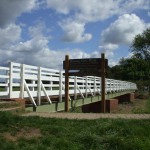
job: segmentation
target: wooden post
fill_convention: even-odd
[[[105,113],[105,106],[106,108],[105,103],[105,56],[103,52],[101,55],[101,61],[102,59],[101,66],[101,112],[104,113]]]
[[[66,55],[65,58],[65,112],[68,112],[69,110],[68,104],[69,102],[69,55]]]

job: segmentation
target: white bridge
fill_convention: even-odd
[[[28,98],[32,103],[35,107],[40,106],[42,97],[46,98],[48,103],[53,104],[51,97],[56,96],[59,98],[58,102],[63,104],[63,100],[65,88],[65,78],[63,75],[64,71],[51,69],[47,68],[33,66],[22,64],[11,62],[10,61],[9,67],[0,67],[0,98],[19,98],[23,99]],[[99,77],[90,76],[82,77],[78,77],[74,76],[76,77],[70,77],[69,80],[69,92],[70,98],[69,96],[70,101],[72,100],[71,96],[73,95],[73,100],[74,100],[78,99],[77,98],[79,94],[81,98],[86,100],[87,99],[89,95],[93,97],[98,94],[100,98],[101,96],[101,78]],[[106,90],[105,88],[106,94],[107,95],[113,94],[115,95],[118,93],[122,94],[128,92],[135,91],[137,88],[136,84],[134,83],[106,78],[105,84]]]

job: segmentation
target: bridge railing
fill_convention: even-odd
[[[45,68],[41,67],[33,66],[11,62],[9,67],[0,67],[0,97],[19,98],[30,98],[31,102],[35,105],[40,105],[42,96],[45,96],[49,102],[50,104],[51,102],[50,96],[54,96],[55,95],[59,96],[59,102],[62,102],[62,98],[64,94],[65,86],[65,78],[63,75],[64,71],[60,71],[58,70]],[[71,76],[69,79],[69,93],[70,95],[74,95],[75,100],[76,99],[78,94],[80,94],[83,98],[88,96],[89,94],[93,96],[96,94],[101,94],[101,78],[99,77],[88,76],[86,77],[77,77]],[[122,91],[129,90],[136,90],[137,88],[135,83],[111,79],[106,79],[105,83],[106,85],[106,94],[109,93]],[[35,96],[38,101],[35,103],[34,97],[35,99]]]

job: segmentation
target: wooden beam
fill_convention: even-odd
[[[69,105],[68,107],[69,101],[69,55],[66,55],[65,58],[65,112],[68,112],[69,110]]]
[[[105,113],[106,106],[104,105],[106,105],[105,102],[105,55],[103,52],[101,55],[102,62],[101,65],[101,112],[104,113]]]

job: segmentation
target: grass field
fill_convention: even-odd
[[[150,150],[150,120],[137,120],[107,119],[85,120],[77,120],[57,119],[51,118],[29,117],[22,117],[10,114],[11,113],[0,113],[0,149],[5,150]]]
[[[136,101],[139,101],[137,105],[135,105],[137,106],[133,108],[132,112],[137,114],[141,113],[139,114],[147,113],[145,114],[150,114],[150,96],[149,98],[140,100],[139,99]]]
[[[112,112],[114,113],[129,114],[150,114],[150,97],[146,97],[148,98],[140,99],[136,99],[132,102],[131,103],[119,104],[117,109]]]

